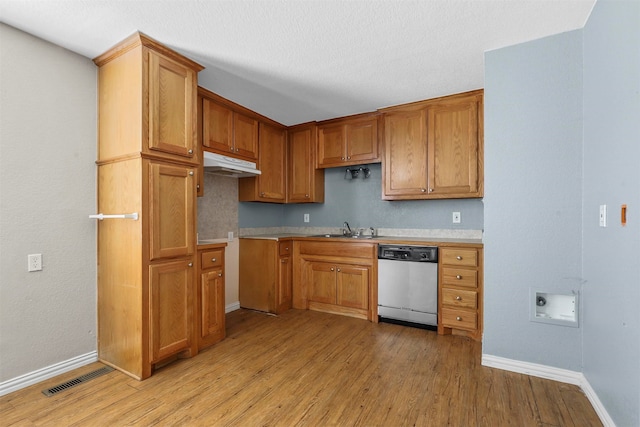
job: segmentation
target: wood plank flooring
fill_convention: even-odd
[[[374,324],[362,320],[311,311],[291,310],[277,317],[246,310],[238,310],[227,315],[227,339],[190,359],[179,360],[156,371],[152,377],[141,383],[115,371],[50,397],[45,397],[40,391],[103,366],[95,363],[0,398],[0,425],[7,426],[297,426],[597,426],[602,425],[585,395],[575,386],[480,366],[481,345],[464,337],[439,336],[434,332],[388,324]]]

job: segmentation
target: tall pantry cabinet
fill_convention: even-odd
[[[177,357],[188,357],[197,353],[194,325],[196,285],[196,191],[198,164],[196,117],[197,73],[201,66],[140,33],[136,33],[94,60],[99,70],[98,211],[107,214],[138,213],[139,219],[106,219],[98,223],[98,359],[138,379],[145,379],[151,375],[155,367]]]

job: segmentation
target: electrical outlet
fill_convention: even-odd
[[[228,241],[231,242],[234,240],[234,233],[233,231],[229,231],[228,234]]]
[[[29,254],[28,257],[28,272],[41,271],[42,269],[42,255],[40,254]]]
[[[310,217],[309,213],[305,213],[304,216],[304,221],[305,223],[309,223],[310,221]]]
[[[460,212],[453,212],[452,215],[452,222],[458,224],[456,223],[461,223],[461,216]]]
[[[607,225],[607,206],[605,205],[600,205],[599,222],[599,226],[602,227],[606,227]]]

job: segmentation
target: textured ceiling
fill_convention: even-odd
[[[3,22],[90,58],[97,56],[135,31],[140,31],[202,64],[206,69],[199,74],[199,83],[208,89],[286,125],[370,111],[383,107],[484,87],[483,55],[486,51],[583,27],[596,0],[415,0],[377,0],[361,1],[339,0],[153,0],[0,0],[0,18]]]

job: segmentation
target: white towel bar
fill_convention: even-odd
[[[91,219],[97,219],[101,220],[106,219],[129,219],[138,220],[138,214],[139,213],[136,212],[129,214],[116,214],[108,215],[100,213],[98,214],[89,215],[90,220]]]

